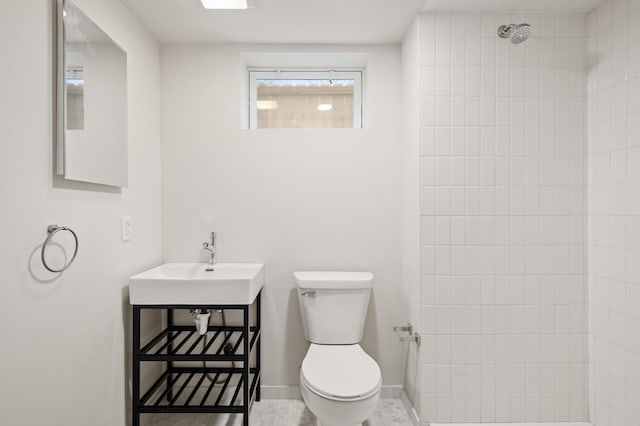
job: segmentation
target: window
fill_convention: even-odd
[[[249,124],[251,129],[274,128],[362,128],[362,70],[352,71],[308,71],[297,70],[277,71],[249,70]]]

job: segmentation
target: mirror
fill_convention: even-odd
[[[57,173],[66,179],[122,187],[126,187],[128,179],[127,124],[127,56],[125,51],[119,46],[72,2],[67,0],[58,0],[57,101]]]

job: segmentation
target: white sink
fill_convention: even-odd
[[[129,278],[129,287],[130,305],[204,305],[227,304],[252,304],[264,283],[264,265],[256,263],[219,263],[214,265],[199,263],[166,263]]]

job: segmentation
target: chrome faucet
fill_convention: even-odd
[[[209,260],[209,264],[213,264],[212,265],[217,263],[216,256],[216,245],[217,239],[216,232],[211,232],[211,243],[207,242],[203,242],[203,249],[209,251],[211,255],[210,259]]]

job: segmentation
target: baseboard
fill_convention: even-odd
[[[261,398],[266,399],[302,399],[302,397],[299,386],[273,386],[261,385]],[[402,399],[403,392],[401,386],[397,385],[390,386],[382,386],[380,397],[383,399]]]
[[[380,398],[385,399],[401,399],[402,389],[402,387],[398,385],[391,385],[387,386],[383,385],[381,389],[381,391]]]
[[[261,385],[261,399],[302,399],[301,392],[299,386],[277,386]],[[389,386],[382,386],[381,391],[380,398],[385,399],[402,399],[404,392],[401,386],[397,385],[391,385]],[[187,389],[191,388],[187,385]]]
[[[261,390],[261,399],[302,399],[302,397],[299,386],[273,386],[261,385],[260,392]]]

